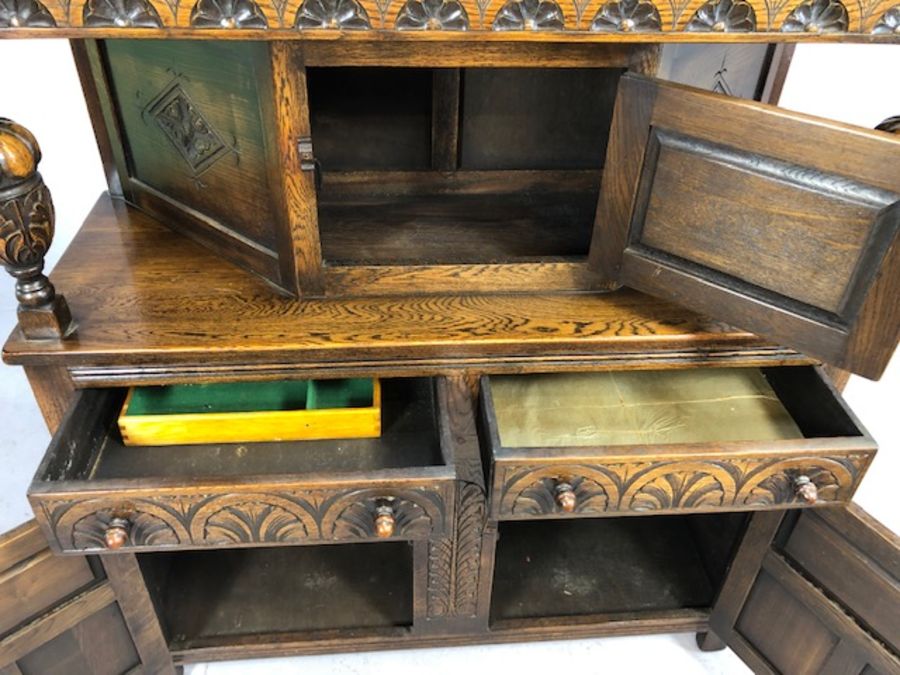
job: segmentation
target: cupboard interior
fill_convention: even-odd
[[[258,641],[267,636],[309,635],[334,630],[372,631],[405,629],[413,624],[413,546],[407,542],[366,543],[140,554],[139,563],[171,649],[176,650],[240,643],[242,639]]]
[[[312,146],[316,160],[319,231],[325,263],[343,265],[489,263],[584,259],[589,249],[617,84],[622,68],[458,68],[310,67],[307,71]]]
[[[491,625],[501,629],[505,622],[552,618],[572,620],[576,617],[631,618],[640,613],[709,609],[714,601],[745,527],[748,514],[727,513],[560,520],[514,521],[499,524],[491,603]]]
[[[190,480],[200,476],[211,478],[227,478],[251,475],[286,475],[312,473],[355,473],[445,465],[438,429],[438,407],[432,378],[400,378],[382,380],[382,435],[376,438],[293,441],[156,446],[125,446],[116,423],[127,390],[117,389],[86,390],[80,408],[55,438],[36,479],[48,484],[70,480],[144,479],[168,477]]]

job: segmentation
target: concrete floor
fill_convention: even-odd
[[[747,669],[730,650],[706,655],[695,648],[692,635],[667,635],[510,645],[320,656],[196,665],[187,669],[189,675],[238,675],[295,673],[302,669],[305,675],[387,672],[397,675],[459,673],[470,669],[537,673],[660,672],[679,673],[747,673]],[[28,69],[10,69],[4,73],[4,91],[28,91],[33,82],[41,82],[41,96],[2,101],[0,112],[32,128],[44,148],[43,175],[52,189],[58,212],[58,232],[49,261],[51,267],[101,190],[103,178],[66,43],[56,40],[0,43],[0,62],[30,63]],[[838,49],[825,45],[798,49],[782,101],[784,106],[869,126],[877,119],[900,112],[900,90],[878,86],[879,73],[890,71],[889,61],[900,67],[900,51],[882,47],[840,45]],[[24,492],[50,440],[21,369],[0,365],[0,420],[4,433],[0,448],[0,533],[32,516]],[[895,508],[896,476],[900,475],[899,435],[895,419],[900,408],[900,358],[896,358],[879,384],[853,378],[845,396],[882,447],[855,500],[895,531],[900,531],[900,510]],[[0,274],[0,339],[6,336],[15,323],[12,280]],[[86,158],[73,174],[72,157]],[[65,107],[67,126],[59,125],[60,108]],[[880,63],[880,68],[866,68],[865,63]]]

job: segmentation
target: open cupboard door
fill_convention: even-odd
[[[130,632],[137,624],[134,618],[129,622],[118,605],[112,586],[99,561],[83,556],[57,556],[52,553],[36,522],[32,520],[0,536],[0,675],[73,675],[116,675],[135,672],[158,673],[171,672],[171,666],[143,658]]]
[[[627,74],[620,80],[590,257],[591,266],[604,278],[676,302],[865,377],[880,378],[900,337],[900,136],[839,124],[761,104]]]
[[[756,673],[782,673],[786,675],[839,674],[883,675],[900,673],[900,539],[853,504],[848,506],[788,512],[770,512],[754,514],[711,614],[710,627],[716,637],[732,648]]]

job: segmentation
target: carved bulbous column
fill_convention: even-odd
[[[54,210],[50,194],[37,170],[41,155],[39,145],[29,131],[8,119],[0,118],[0,259],[8,272],[16,279],[16,296],[19,302],[18,311],[19,326],[27,339],[49,339],[65,337],[75,329],[65,298],[56,294],[54,287],[43,273],[44,259],[54,235]]]

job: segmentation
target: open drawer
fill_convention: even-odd
[[[122,390],[82,390],[52,441],[28,493],[32,506],[54,550],[102,552],[111,549],[146,550],[224,546],[280,545],[377,540],[420,540],[442,535],[452,515],[455,469],[442,414],[446,384],[440,379],[396,379],[382,382],[383,430],[379,438],[343,440],[125,447],[115,422],[126,393]]]
[[[498,520],[591,516],[645,512],[663,513],[773,509],[848,502],[874,456],[877,447],[818,367],[781,367],[765,369],[707,369],[560,374],[482,378],[481,421],[490,472],[490,513]]]

